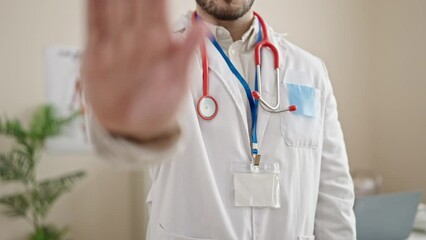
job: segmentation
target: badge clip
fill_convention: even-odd
[[[256,172],[259,171],[260,161],[260,160],[262,157],[262,155],[257,154],[253,156],[253,161],[251,165],[251,167],[252,171]]]
[[[261,155],[258,154],[254,156],[254,165],[255,167],[259,167],[261,159]]]

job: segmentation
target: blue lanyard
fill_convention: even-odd
[[[249,102],[251,112],[252,122],[251,133],[252,131],[252,144],[257,147],[252,147],[252,154],[259,155],[259,151],[257,146],[258,142],[257,137],[257,117],[259,101],[253,98],[251,89],[247,82],[234,65],[228,57],[215,38],[211,33],[210,40],[221,55],[232,72],[237,78],[244,88]],[[259,31],[257,41],[258,44],[262,40],[262,36],[260,24],[259,22]],[[255,72],[255,91],[258,91],[258,85],[257,72]]]

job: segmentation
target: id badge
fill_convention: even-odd
[[[278,163],[262,163],[258,166],[255,166],[248,163],[246,164],[242,164],[235,168],[234,169],[233,177],[234,197],[234,205],[237,207],[252,207],[275,208],[280,208],[280,169]]]

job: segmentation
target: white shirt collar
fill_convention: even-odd
[[[259,24],[258,20],[255,16],[251,25],[248,30],[244,33],[241,39],[242,43],[246,45],[247,50],[249,50],[254,47],[257,42],[259,30]],[[222,45],[228,45],[228,44],[224,44],[222,43],[229,42],[229,46],[233,41],[233,40],[229,31],[223,27],[204,22],[207,27],[209,30],[214,36],[222,47],[224,46]]]

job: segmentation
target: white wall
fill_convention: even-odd
[[[384,191],[423,190],[426,199],[426,61],[426,0],[377,0],[371,2],[371,23],[372,27],[371,38],[371,86],[369,92],[369,100],[372,104],[370,113],[372,130],[371,137],[373,147],[371,152],[373,168],[384,176]]]

